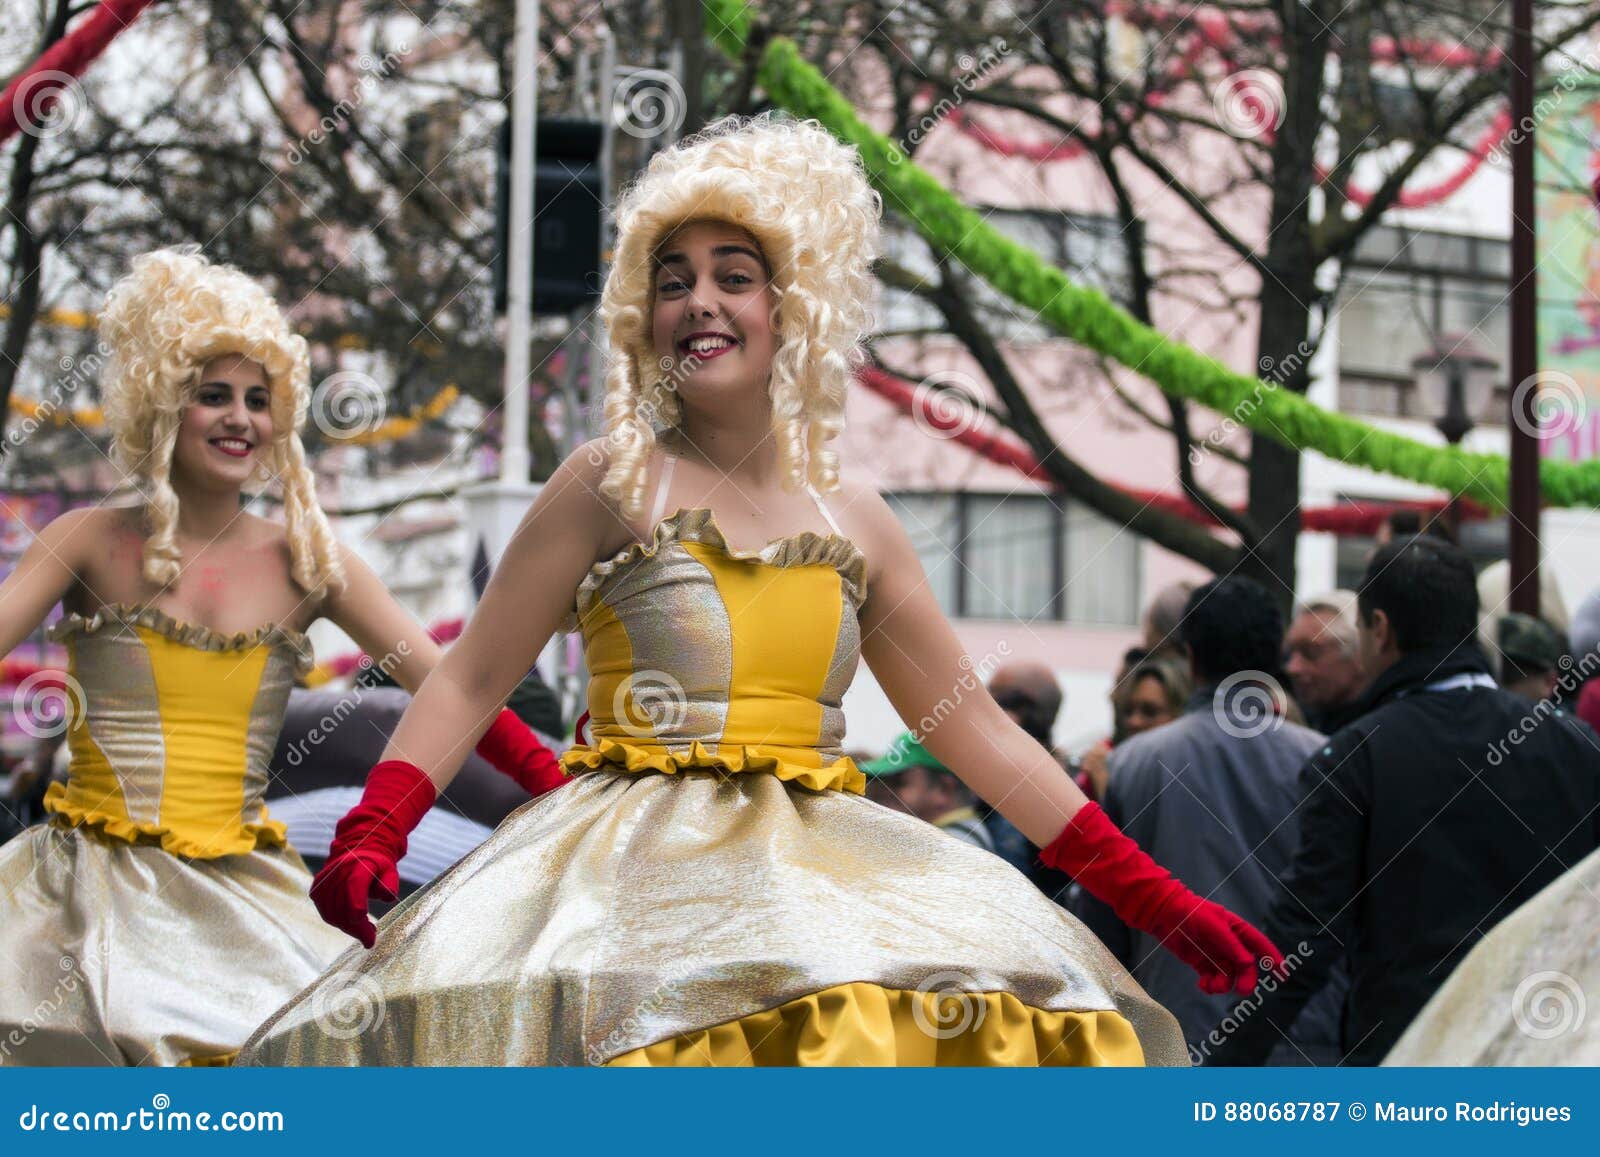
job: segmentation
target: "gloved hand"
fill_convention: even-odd
[[[362,800],[337,823],[326,864],[313,880],[310,895],[323,919],[372,948],[377,934],[367,910],[370,897],[392,901],[398,898],[398,863],[405,853],[409,834],[433,806],[437,794],[430,779],[416,766],[398,759],[378,763],[369,773]]]
[[[1263,969],[1282,970],[1283,956],[1264,934],[1230,911],[1191,892],[1119,830],[1097,803],[1090,801],[1075,814],[1055,840],[1039,853],[1042,862],[1072,875],[1090,893],[1110,906],[1123,923],[1153,936],[1200,975],[1199,988],[1211,994],[1252,992]]]
[[[513,711],[504,707],[475,748],[478,754],[536,798],[568,782],[558,758]]]

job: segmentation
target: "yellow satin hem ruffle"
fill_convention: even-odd
[[[267,847],[285,846],[287,842],[286,826],[281,821],[271,820],[240,824],[237,836],[205,844],[157,823],[143,823],[75,803],[68,799],[66,785],[56,782],[48,788],[43,801],[44,807],[67,826],[86,827],[110,839],[129,844],[158,844],[166,852],[194,859],[213,859],[229,855],[243,854]]]
[[[233,1067],[241,1050],[234,1050],[229,1052],[212,1056],[187,1058],[178,1062],[177,1067]]]
[[[680,754],[663,748],[634,745],[597,735],[593,744],[573,746],[559,758],[567,775],[600,770],[644,774],[655,773],[671,775],[689,771],[706,771],[727,774],[762,773],[817,791],[835,790],[864,795],[866,777],[848,755],[822,767],[807,767],[754,746],[721,743],[715,753],[699,741],[692,741],[688,750]]]
[[[634,1067],[843,1066],[1110,1066],[1143,1067],[1144,1056],[1133,1026],[1116,1011],[1056,1012],[1030,1008],[1009,992],[979,993],[890,989],[861,981],[825,989],[766,1011],[633,1050],[609,1061],[609,1065]]]

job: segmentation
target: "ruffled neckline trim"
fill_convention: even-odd
[[[268,623],[249,631],[226,633],[198,624],[184,622],[152,606],[136,606],[124,603],[111,603],[103,606],[89,617],[72,611],[49,630],[51,641],[66,642],[74,638],[92,636],[113,626],[122,625],[146,628],[180,644],[204,651],[222,653],[246,652],[262,645],[287,647],[295,657],[296,673],[303,675],[314,667],[314,655],[311,642],[305,634],[275,623]]]
[[[865,557],[853,541],[837,533],[820,534],[809,530],[775,539],[757,550],[742,550],[731,547],[709,507],[679,508],[655,525],[650,543],[634,541],[615,555],[592,566],[575,593],[575,610],[568,614],[561,627],[567,631],[575,630],[586,601],[618,570],[655,556],[663,547],[675,542],[695,542],[710,546],[732,559],[783,568],[817,565],[831,566],[838,572],[854,607],[859,609],[867,594]]]

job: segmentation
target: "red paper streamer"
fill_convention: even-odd
[[[66,86],[67,81],[80,75],[116,36],[129,26],[153,0],[104,0],[93,12],[47,50],[27,69],[16,77],[0,96],[0,144],[21,129],[24,109],[32,116],[42,115],[54,102],[56,93]]]

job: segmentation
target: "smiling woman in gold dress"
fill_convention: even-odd
[[[840,479],[834,440],[868,321],[881,209],[854,153],[815,124],[731,118],[656,156],[618,208],[619,244],[601,304],[614,356],[605,399],[607,435],[572,454],[535,500],[461,640],[416,697],[358,807],[346,817],[312,895],[327,918],[374,945],[351,951],[257,1032],[242,1059],[259,1064],[1184,1064],[1181,1034],[1091,934],[1000,860],[863,798],[863,775],[843,749],[842,697],[863,657],[903,718],[920,726],[927,747],[1087,886],[1198,965],[1205,985],[1249,989],[1272,946],[1244,922],[1182,888],[1111,826],[1049,755],[993,704],[931,594],[911,543],[879,495]],[[589,670],[590,740],[563,755],[573,785],[511,816],[488,842],[372,928],[366,898],[404,850],[406,831],[460,765],[482,713],[561,627],[582,632]],[[315,1013],[344,994],[369,1006],[363,1032],[329,1031]]]
[[[225,1064],[265,1016],[314,977],[351,941],[319,920],[307,896],[311,876],[263,804],[271,756],[293,682],[312,665],[305,628],[325,615],[373,655],[391,656],[397,681],[414,689],[439,659],[440,649],[357,558],[334,542],[299,440],[310,400],[308,351],[266,291],[243,273],[180,250],[143,254],[109,296],[98,326],[110,356],[101,388],[113,450],[140,502],[69,512],[44,529],[0,589],[0,656],[26,638],[59,600],[67,613],[53,632],[67,646],[68,675],[40,692],[64,708],[71,759],[66,783],[51,785],[44,803],[52,818],[0,847],[0,1064]],[[535,792],[561,779],[552,755],[490,704],[485,754]],[[286,520],[274,523],[241,510],[241,494],[251,484],[280,488]]]

